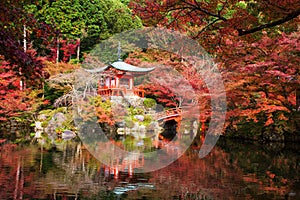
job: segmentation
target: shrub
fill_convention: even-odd
[[[155,100],[155,99],[150,98],[146,98],[143,103],[146,108],[152,108],[157,104]]]

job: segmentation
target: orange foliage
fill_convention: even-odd
[[[68,73],[80,68],[80,65],[78,64],[74,64],[61,62],[57,63],[47,62],[46,64],[45,71],[47,72],[52,76],[56,75],[60,73]]]

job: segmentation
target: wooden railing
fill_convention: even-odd
[[[159,120],[175,117],[180,117],[182,113],[181,108],[177,107],[179,108],[173,108],[166,110],[162,112],[156,113],[154,114],[154,118],[155,120]]]
[[[145,94],[145,90],[137,88],[134,88],[134,94],[140,97],[144,98]]]
[[[112,94],[112,90],[109,88],[105,88],[107,89],[98,89],[98,94],[102,96],[111,96]]]
[[[137,88],[130,89],[122,88],[99,88],[98,91],[98,95],[105,96],[123,96],[127,94],[127,95],[129,94],[138,96],[144,98],[145,94],[145,90]]]

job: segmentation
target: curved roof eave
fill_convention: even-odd
[[[131,72],[149,72],[154,70],[155,68],[156,67],[148,68],[142,68],[131,65],[126,63],[122,61],[119,61],[112,63],[111,66],[119,70]]]
[[[91,69],[83,69],[86,71],[92,73],[97,73],[104,72],[107,68],[111,67],[110,66],[114,68],[122,71],[135,72],[144,73],[152,71],[156,68],[155,67],[149,68],[142,68],[131,65],[126,63],[122,61],[117,61],[109,65],[103,67]]]

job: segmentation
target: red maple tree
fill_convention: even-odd
[[[204,47],[206,51],[212,54],[221,71],[226,89],[228,110],[226,127],[238,128],[239,123],[260,122],[264,126],[271,129],[280,127],[281,131],[295,131],[295,126],[291,124],[297,109],[295,92],[299,87],[299,30],[298,26],[300,11],[300,3],[295,0],[287,1],[275,0],[248,2],[235,0],[221,1],[214,0],[206,1],[196,1],[186,0],[182,1],[172,0],[155,1],[143,0],[133,0],[130,5],[135,14],[139,15],[146,26],[163,26],[184,32],[196,40]],[[192,83],[198,81],[190,77]]]

